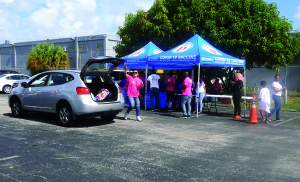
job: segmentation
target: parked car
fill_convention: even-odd
[[[15,81],[12,85],[12,89],[13,89],[19,85],[24,82],[28,82],[33,78],[31,77],[27,79],[24,79]]]
[[[125,60],[111,57],[99,57],[88,60],[81,71],[65,70],[48,71],[35,75],[28,83],[24,82],[13,89],[8,98],[8,103],[11,108],[12,115],[15,117],[23,117],[26,111],[36,111],[52,113],[56,113],[61,125],[66,126],[71,126],[77,118],[86,117],[100,116],[102,120],[110,121],[114,119],[118,113],[122,111],[124,107],[124,99],[122,94],[122,90],[109,74],[120,64],[124,64]],[[109,91],[110,95],[103,100],[97,100],[96,96],[101,89],[106,89]]]
[[[0,75],[7,74],[20,74],[16,71],[12,70],[0,70]]]
[[[0,85],[1,91],[7,94],[11,92],[12,87],[13,83],[19,80],[28,79],[30,78],[30,76],[22,74],[3,74],[5,75],[0,75]]]

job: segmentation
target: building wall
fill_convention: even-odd
[[[6,44],[0,44],[0,69],[10,69],[19,71],[21,73],[30,75],[30,72],[26,68],[26,64],[28,56],[33,47],[39,43],[48,42],[52,43],[59,46],[63,47],[68,54],[70,62],[70,69],[81,69],[88,59],[92,57],[103,56],[116,56],[115,52],[113,48],[120,40],[118,36],[114,35],[108,35],[104,34],[102,35],[86,36],[70,38],[52,39],[43,40],[39,41],[23,42],[11,44],[7,41]],[[78,46],[75,45],[78,41]]]
[[[267,87],[270,88],[276,74],[274,71],[268,70],[264,68],[253,68],[252,70],[248,71],[246,71],[246,81],[247,87],[250,87],[259,88],[260,84],[260,81],[267,81]],[[282,86],[286,85],[289,91],[300,91],[300,65],[298,66],[294,66],[282,67],[280,73],[279,72],[280,78],[280,82]]]

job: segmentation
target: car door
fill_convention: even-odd
[[[118,65],[123,64],[127,61],[126,60],[118,58],[101,56],[102,57],[98,57],[89,59],[83,67],[80,73],[80,77],[83,78],[86,76],[97,75],[111,74],[115,68],[117,68]]]
[[[49,74],[47,73],[43,73],[45,74],[41,74],[32,79],[28,84],[26,88],[24,88],[24,93],[23,91],[22,98],[23,106],[25,109],[37,111],[42,111],[42,107],[41,94],[45,88],[47,82],[49,78]]]
[[[56,112],[56,106],[57,102],[61,99],[61,92],[64,88],[64,73],[54,72],[53,72],[49,74],[49,78],[45,86],[41,92],[40,94],[41,96],[42,110],[45,112]]]

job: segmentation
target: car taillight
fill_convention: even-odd
[[[83,87],[78,87],[77,86],[76,91],[78,95],[90,94],[89,90],[87,89],[89,88]]]
[[[119,87],[120,91],[121,94],[122,92],[123,91],[121,87]]]

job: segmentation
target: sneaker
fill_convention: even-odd
[[[231,115],[230,117],[235,118],[235,115]]]
[[[139,116],[137,116],[136,120],[138,121],[142,121],[141,117]]]
[[[154,109],[149,110],[153,112],[156,110]]]
[[[189,117],[186,115],[181,116],[183,117],[179,117],[182,118],[187,119]]]
[[[187,115],[187,118],[190,118],[190,115]]]
[[[125,113],[124,118],[126,121],[128,118],[129,113]]]
[[[237,116],[239,115],[235,116],[235,119],[241,119],[241,116]]]

